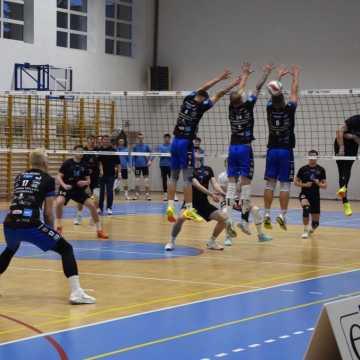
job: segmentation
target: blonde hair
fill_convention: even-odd
[[[30,152],[30,163],[32,168],[37,168],[44,169],[44,171],[47,167],[47,154],[45,150],[46,149],[36,149]]]

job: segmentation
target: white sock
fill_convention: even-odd
[[[68,278],[71,292],[72,293],[76,291],[81,289],[79,278],[79,276],[77,275],[75,275]]]
[[[173,208],[174,206],[174,200],[168,200],[168,206]]]
[[[125,196],[128,196],[128,191],[126,189],[125,194]]]
[[[285,219],[287,212],[287,210],[281,210],[281,213]]]
[[[255,224],[257,231],[258,235],[262,235],[263,233],[262,228],[262,224]]]
[[[185,203],[185,208],[188,209],[192,209],[193,207],[192,202],[188,203]]]
[[[176,240],[176,237],[171,237],[171,243],[175,244]]]
[[[265,217],[270,217],[270,215],[271,209],[269,208],[265,208],[265,214],[264,212]]]
[[[211,242],[215,242],[216,241],[216,237],[212,236],[211,236],[210,240]]]
[[[101,231],[102,229],[101,222],[99,222],[95,223],[95,224],[97,231]]]
[[[82,213],[82,210],[77,210],[77,217],[81,217]]]

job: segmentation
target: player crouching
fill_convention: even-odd
[[[316,229],[319,225],[320,215],[320,189],[327,189],[326,174],[325,169],[317,164],[318,151],[312,150],[308,152],[309,158],[309,164],[300,168],[295,179],[295,185],[302,188],[299,195],[299,199],[303,210],[303,216],[304,232],[301,237],[306,240]],[[312,222],[310,227],[309,223],[309,219],[311,213]]]
[[[213,220],[217,222],[214,229],[211,237],[206,244],[208,249],[213,250],[223,250],[223,247],[216,240],[225,228],[227,237],[233,238],[236,237],[236,233],[233,229],[231,221],[226,213],[216,207],[209,202],[208,196],[212,198],[216,203],[220,201],[220,195],[225,196],[225,194],[216,180],[213,171],[211,167],[201,165],[201,161],[196,160],[195,164],[194,175],[192,182],[193,206],[197,213],[199,215],[208,222]],[[165,246],[165,250],[170,251],[174,250],[176,239],[180,232],[184,223],[187,219],[184,214],[185,208],[184,210],[173,226],[171,234],[171,241]],[[214,192],[210,192],[209,187],[210,183]]]

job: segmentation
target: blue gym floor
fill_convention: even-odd
[[[164,359],[179,360],[253,359],[270,360],[293,360],[302,359],[320,311],[324,303],[360,293],[360,270],[347,272],[226,296],[158,310],[52,333],[39,335],[26,339],[0,344],[0,360],[28,360],[31,353],[31,359],[51,360],[56,359],[88,359],[160,360]],[[169,256],[198,256],[202,251],[189,247],[179,247],[170,255],[163,252],[163,244],[133,243],[120,239],[100,242],[94,240],[72,241],[78,259],[124,260],[165,259]],[[160,203],[131,203],[115,205],[114,216],[138,215],[151,215],[163,213],[165,204]],[[360,228],[360,214],[356,213],[350,218],[344,218],[340,212],[328,212],[323,212],[322,226],[333,227]],[[44,258],[44,255],[31,245],[24,243],[18,256],[25,257]],[[289,224],[300,224],[301,214],[299,210],[289,210]],[[74,216],[74,209],[68,208],[65,217]],[[49,259],[57,259],[52,255],[45,255]],[[4,213],[0,213],[0,223],[3,219]],[[274,218],[277,212],[273,210]]]
[[[57,359],[105,359],[148,360],[152,359],[191,360],[239,359],[294,360],[302,359],[321,308],[324,303],[360,293],[360,270],[277,286],[270,288],[211,299],[122,318],[58,332],[40,335],[27,339],[0,345],[0,359],[28,360],[31,352],[31,358],[48,360]]]

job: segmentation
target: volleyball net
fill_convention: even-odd
[[[75,145],[86,143],[86,138],[90,135],[99,136],[116,134],[121,128],[128,138],[130,154],[138,132],[142,132],[145,137],[144,142],[150,145],[153,152],[152,156],[161,156],[157,151],[165,133],[172,133],[183,98],[189,92],[56,92],[51,93],[37,92],[1,92],[0,97],[0,170],[2,175],[0,179],[0,192],[9,192],[15,175],[28,166],[28,155],[31,149],[42,147],[48,150],[51,168],[55,173],[61,162],[72,153]],[[296,115],[296,125],[295,129],[297,141],[295,157],[306,157],[309,150],[316,149],[322,158],[332,159],[334,155],[333,148],[336,131],[346,118],[360,113],[360,89],[343,90],[312,90],[302,91]],[[207,156],[216,157],[226,156],[230,138],[230,129],[228,117],[229,98],[226,96],[205,114],[200,124],[198,134],[202,141],[201,145]],[[255,158],[262,158],[266,155],[268,132],[266,113],[266,104],[269,99],[269,95],[263,94],[259,98],[255,108],[255,139],[253,149]]]

